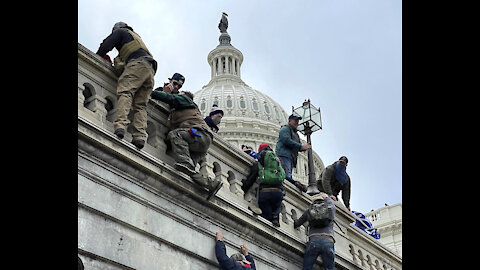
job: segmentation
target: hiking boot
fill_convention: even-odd
[[[125,129],[121,128],[117,128],[114,132],[114,133],[119,139],[123,139],[125,134]]]
[[[145,141],[143,140],[133,140],[131,143],[137,147],[138,149],[142,149],[144,147],[145,143]]]
[[[271,222],[272,222],[273,226],[278,227],[280,227],[279,220],[279,216],[273,216],[273,218]]]
[[[193,181],[197,184],[208,189],[208,180],[210,179],[205,178],[201,173],[197,172],[193,173],[195,174],[190,175]]]
[[[294,185],[301,191],[304,192],[306,192],[308,188],[307,186],[298,181],[296,181]]]
[[[255,215],[260,215],[262,214],[262,210],[253,203],[252,203],[248,205],[248,209],[252,211]]]
[[[180,163],[178,162],[174,164],[174,168],[190,176],[196,174],[195,168],[190,164],[188,163]]]

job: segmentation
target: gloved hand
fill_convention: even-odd
[[[105,55],[104,58],[105,59],[112,65],[113,65],[113,63],[109,56],[110,55]]]

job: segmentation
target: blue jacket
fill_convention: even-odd
[[[296,129],[295,130],[289,125],[285,125],[280,128],[278,140],[276,144],[275,151],[277,156],[281,156],[290,158],[293,162],[292,167],[296,167],[296,162],[298,154],[302,145],[298,136]]]
[[[221,242],[219,239],[216,243],[215,247],[215,251],[217,259],[220,265],[222,270],[241,270],[250,269],[254,270],[256,269],[255,264],[253,258],[250,254],[246,256],[245,256],[248,261],[251,262],[251,268],[246,267],[241,265],[234,260],[235,259],[229,258],[226,254],[226,250],[225,245],[222,240]]]

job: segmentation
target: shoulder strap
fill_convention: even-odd
[[[333,220],[333,221],[342,232],[342,233],[346,234],[345,233],[335,220]]]
[[[143,42],[139,35],[132,31],[128,29],[126,29],[128,32],[133,38],[133,40],[123,45],[119,53],[120,57],[123,61],[127,60],[131,53],[141,48],[148,52],[151,56],[152,55],[146,46]]]

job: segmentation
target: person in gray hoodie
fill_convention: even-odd
[[[334,270],[334,260],[335,256],[334,245],[335,241],[334,236],[334,228],[333,230],[334,219],[331,220],[326,226],[316,227],[310,223],[312,216],[310,211],[315,204],[324,202],[329,207],[333,209],[333,219],[335,214],[335,205],[332,199],[325,193],[322,192],[313,196],[312,197],[313,203],[302,215],[299,219],[294,220],[294,228],[297,228],[309,220],[308,233],[309,242],[307,242],[304,257],[302,270],[311,270],[316,261],[317,257],[321,256],[323,264],[325,270]]]

